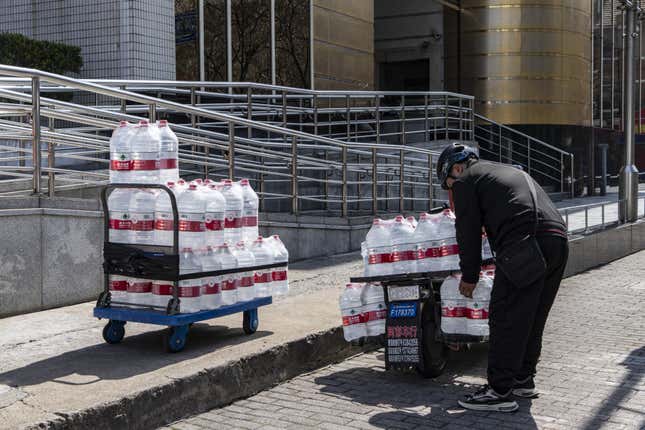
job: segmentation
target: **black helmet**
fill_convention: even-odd
[[[436,170],[438,179],[443,189],[447,189],[446,181],[454,164],[460,163],[468,160],[472,158],[479,159],[479,157],[475,149],[469,146],[456,142],[454,142],[447,146],[441,153],[437,162]]]

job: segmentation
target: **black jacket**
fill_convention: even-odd
[[[461,177],[452,186],[456,220],[456,230],[459,249],[462,278],[467,283],[477,283],[481,265],[481,243],[482,225],[486,230],[493,251],[500,252],[509,244],[533,232],[535,224],[535,218],[529,186],[524,178],[525,174],[515,167],[483,161],[472,160]],[[566,237],[566,228],[562,218],[550,199],[540,186],[532,180],[537,194],[538,226],[538,235],[556,235]]]

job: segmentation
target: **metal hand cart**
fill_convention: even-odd
[[[385,341],[385,368],[403,370],[414,369],[423,376],[429,378],[439,376],[444,370],[447,362],[449,345],[457,346],[488,341],[488,336],[474,336],[463,334],[448,334],[441,331],[441,302],[440,287],[446,277],[460,272],[456,271],[437,271],[430,272],[368,277],[352,277],[349,282],[364,283],[377,283],[383,287],[387,309]],[[487,260],[483,264],[491,264],[494,260]]]
[[[243,312],[243,329],[246,334],[253,334],[259,326],[258,308],[272,303],[272,297],[264,297],[222,306],[216,309],[189,313],[181,313],[181,301],[178,295],[179,291],[178,284],[181,280],[218,276],[235,273],[273,269],[287,266],[287,262],[224,270],[179,275],[179,219],[176,199],[172,191],[163,185],[149,184],[110,184],[102,189],[101,198],[104,216],[104,290],[99,296],[93,315],[100,319],[110,319],[103,330],[103,337],[106,342],[112,344],[118,343],[124,338],[126,322],[134,322],[167,326],[168,330],[163,339],[166,349],[171,352],[178,352],[184,348],[189,328],[193,323],[216,318],[236,313]],[[173,242],[171,246],[146,245],[128,245],[109,242],[109,210],[107,202],[108,192],[117,189],[158,189],[169,194],[173,215]],[[128,276],[141,279],[162,280],[173,282],[172,295],[166,306],[143,305],[112,300],[109,284],[110,275]]]

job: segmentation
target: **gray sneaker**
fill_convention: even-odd
[[[511,393],[515,396],[523,398],[535,398],[539,396],[539,391],[535,387],[533,377],[528,377],[522,380],[514,380],[514,386]]]
[[[483,411],[510,412],[516,411],[519,407],[516,401],[512,400],[510,397],[510,393],[504,396],[500,395],[487,385],[484,386],[472,394],[466,396],[463,400],[459,400],[458,404],[464,408],[472,410]]]

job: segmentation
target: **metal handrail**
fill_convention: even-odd
[[[602,202],[576,206],[559,209],[560,214],[565,217],[564,218],[569,234],[575,234],[591,232],[599,229],[603,229],[609,226],[613,226],[621,224],[619,216],[620,206],[626,200],[618,200],[616,201]],[[584,227],[574,229],[570,228],[570,217],[584,212]],[[589,214],[590,210],[601,208],[601,222],[594,224],[590,223]],[[606,207],[616,205],[616,219],[611,221],[606,221]],[[643,214],[637,214],[637,218],[645,218],[645,197],[639,197],[637,200],[637,211],[640,206],[641,201],[643,204]]]
[[[57,156],[107,163],[99,154],[108,152],[107,139],[102,136],[91,136],[91,133],[103,133],[114,126],[114,119],[137,119],[141,117],[40,97],[41,81],[67,86],[69,91],[83,91],[148,105],[151,119],[155,118],[158,106],[172,111],[221,121],[229,124],[229,133],[218,133],[181,125],[175,127],[182,143],[196,145],[205,149],[216,149],[237,155],[269,157],[287,161],[291,173],[277,174],[256,162],[237,160],[233,157],[213,159],[207,152],[198,155],[195,151],[182,150],[182,159],[197,166],[213,166],[233,172],[236,167],[248,172],[255,172],[262,176],[269,174],[284,178],[294,186],[292,195],[282,194],[285,198],[291,198],[296,212],[298,200],[321,200],[311,196],[297,195],[297,181],[324,181],[325,187],[336,184],[342,187],[342,197],[335,199],[326,194],[325,202],[342,202],[342,215],[348,215],[348,203],[366,201],[358,187],[356,196],[352,196],[347,188],[353,185],[360,186],[371,182],[372,190],[395,183],[405,186],[432,188],[432,166],[436,152],[409,146],[397,147],[399,166],[392,164],[378,165],[378,158],[393,159],[397,155],[376,153],[380,150],[389,152],[392,148],[386,144],[348,143],[295,130],[172,102],[127,91],[113,89],[43,72],[9,66],[0,66],[0,74],[16,74],[22,76],[31,76],[33,94],[10,90],[5,86],[0,91],[4,97],[23,103],[30,103],[32,125],[18,121],[2,125],[8,130],[19,130],[24,132],[21,136],[14,133],[11,137],[20,137],[22,141],[31,140],[37,143],[32,146],[32,166],[20,167],[22,171],[32,170],[35,192],[39,191],[41,173],[50,174],[49,189],[53,195],[55,173],[78,174],[82,173],[56,167],[51,161]],[[304,155],[297,148],[312,150],[323,148],[344,154],[341,161],[334,162]],[[264,140],[234,135],[236,129],[248,127],[281,136],[282,142],[273,139]],[[343,173],[341,179],[320,179],[300,174],[302,170],[331,169]],[[61,143],[93,151],[94,156],[84,156],[81,152],[65,153],[54,145]],[[53,129],[53,119],[82,125],[66,129],[65,133]],[[372,162],[355,162],[347,158],[348,154],[373,156]],[[398,197],[385,196],[384,200],[400,199],[399,211],[403,211],[403,201],[419,200],[399,193]],[[41,143],[47,143],[48,167],[41,168]],[[352,172],[361,175],[372,175],[372,181],[354,181],[346,176]],[[51,131],[40,128],[40,117],[49,118]],[[10,166],[0,170],[5,175],[15,169]],[[373,210],[376,210],[376,193],[372,193]],[[265,196],[280,196],[276,193],[260,191]],[[414,165],[423,159],[426,163],[425,167]],[[106,173],[94,173],[95,177],[107,177]],[[399,175],[399,180],[392,181],[386,178]],[[291,154],[282,152],[280,148],[291,149]],[[24,115],[26,111],[23,107],[19,112]],[[34,137],[27,134],[30,129]],[[428,201],[432,201],[431,190]],[[25,176],[13,174],[16,178]],[[423,184],[418,179],[428,181]]]

